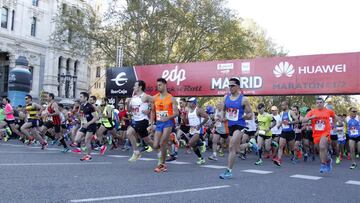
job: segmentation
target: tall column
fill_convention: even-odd
[[[67,74],[71,75],[71,77],[69,83],[69,90],[68,88],[69,93],[68,91],[69,98],[73,98],[73,81],[72,77],[74,72],[74,65],[75,61],[71,59],[70,58],[69,67],[69,72]]]
[[[60,85],[59,83],[60,87],[60,97],[64,98],[65,96],[65,78],[62,78],[61,75],[66,75],[66,59],[63,57],[61,57],[60,66]]]

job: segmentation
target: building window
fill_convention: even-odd
[[[37,21],[36,17],[32,17],[31,28],[31,36],[36,36],[36,31]]]
[[[34,6],[38,6],[39,4],[39,0],[32,0],[32,5]]]
[[[7,28],[8,22],[8,8],[4,7],[2,7],[1,14],[1,27],[3,28]]]
[[[96,77],[99,78],[100,77],[100,73],[101,69],[102,68],[98,67],[96,69]]]
[[[62,6],[62,13],[63,15],[66,14],[67,10],[67,4],[63,3]]]
[[[15,16],[15,10],[12,10],[12,15],[11,28],[12,32],[14,30]]]

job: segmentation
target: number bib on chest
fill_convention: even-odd
[[[315,124],[315,130],[317,131],[321,131],[325,130],[325,122],[321,120],[318,120]]]
[[[201,129],[197,130],[196,127],[190,127],[190,134],[193,134],[191,135],[196,134],[200,134],[200,130]]]
[[[226,118],[231,121],[238,121],[239,115],[239,109],[233,108],[227,108],[226,111]]]
[[[168,115],[168,111],[157,111],[156,114],[156,118],[159,122],[161,119],[161,118],[169,116]]]
[[[138,105],[134,106],[132,106],[132,112],[134,116],[139,116],[140,114],[140,106]]]
[[[354,128],[355,129],[350,129],[350,135],[353,136],[357,136],[359,134],[358,129]]]

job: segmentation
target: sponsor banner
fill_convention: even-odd
[[[134,71],[134,68],[130,67],[124,67],[122,68],[108,68],[106,71],[106,96],[108,97],[112,96],[113,97],[130,97],[132,96],[133,88],[134,84],[137,79],[136,80],[136,75]],[[116,102],[115,100],[114,103]]]
[[[242,91],[247,95],[290,95],[313,94],[360,94],[360,88],[359,76],[360,68],[360,53],[346,53],[342,54],[331,54],[304,56],[286,57],[260,58],[249,60],[240,60],[218,61],[175,64],[148,65],[144,66],[135,66],[132,75],[147,82],[147,92],[150,94],[156,94],[156,79],[162,77],[168,81],[168,88],[171,93],[176,96],[218,96],[226,94],[229,88],[228,86],[230,77],[236,77],[240,79]],[[119,68],[113,70],[113,75],[107,77],[109,82],[120,81],[126,77],[123,74],[119,75],[124,68]],[[134,84],[135,78],[132,82],[129,77],[127,84]]]

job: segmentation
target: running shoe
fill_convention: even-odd
[[[45,142],[41,143],[41,150],[44,150],[48,145],[48,143],[44,141]]]
[[[308,156],[309,156],[306,152],[303,157],[304,162],[307,162],[308,158]]]
[[[276,141],[272,141],[271,146],[277,148],[278,148],[279,145],[278,144]]]
[[[219,157],[224,157],[224,153],[222,149],[220,149],[218,153],[219,153]]]
[[[81,161],[91,161],[92,159],[93,158],[89,155],[87,155],[83,156],[80,160]]]
[[[278,166],[281,166],[281,160],[277,158],[274,158],[273,161],[274,164]]]
[[[102,144],[100,151],[100,155],[104,155],[105,151],[106,153],[107,147],[105,143],[103,146]]]
[[[257,159],[259,160],[255,162],[255,165],[262,165],[263,163],[262,159]]]
[[[242,153],[240,153],[238,157],[243,160],[246,160],[247,157],[246,154]]]
[[[350,168],[351,169],[355,169],[357,166],[357,164],[355,163],[353,163]]]
[[[325,172],[331,172],[332,170],[332,160],[333,159],[329,158],[326,165],[327,167],[327,171]]]
[[[150,153],[151,151],[152,153],[153,149],[151,146],[148,146],[146,150],[146,152]]]
[[[205,164],[206,162],[204,158],[198,158],[198,162],[197,160],[196,164],[201,165]]]
[[[138,151],[134,151],[131,158],[127,161],[132,162],[134,162],[138,160],[141,156],[141,153]]]
[[[249,142],[249,144],[250,148],[252,148],[256,153],[258,150],[258,146],[255,139],[253,138],[251,138]]]
[[[74,153],[81,153],[82,152],[80,148],[76,148],[71,151]]]
[[[356,155],[357,160],[360,156],[359,154],[356,154]]]
[[[320,173],[324,173],[327,169],[327,168],[326,164],[323,164],[323,162],[320,166]]]
[[[7,134],[3,139],[4,142],[7,142],[10,138]]]
[[[75,143],[71,143],[70,146],[73,147],[77,147],[77,144]]]
[[[176,160],[178,158],[176,156],[170,155],[170,157],[165,161],[167,162],[171,162]]]
[[[216,156],[213,154],[207,158],[210,160],[217,161],[218,160]]]
[[[55,139],[51,141],[51,145],[55,145],[58,141],[57,137],[56,139]]]
[[[70,149],[69,148],[65,148],[60,152],[65,153],[67,153]]]
[[[11,128],[7,127],[5,128],[7,135],[12,135],[12,133]]]
[[[220,179],[231,179],[233,175],[232,176],[232,172],[230,172],[227,168],[224,173],[220,174],[219,178],[220,176]]]
[[[159,164],[154,170],[154,172],[160,173],[161,172],[166,172],[167,170],[167,166],[164,164]]]
[[[300,161],[302,158],[302,152],[300,150],[295,153],[297,153],[297,157]]]
[[[337,156],[336,159],[336,164],[340,164],[341,161],[340,156]]]

